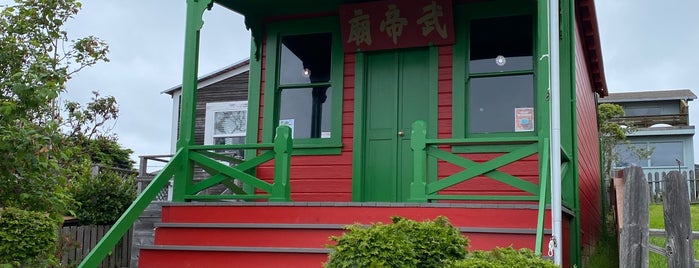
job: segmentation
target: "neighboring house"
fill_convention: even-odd
[[[195,144],[203,145],[222,144],[236,144],[245,143],[247,108],[249,69],[249,60],[244,60],[197,78],[197,91],[194,139]],[[182,94],[182,84],[162,92],[169,94],[173,100],[172,118],[171,153],[175,153],[176,143],[179,133],[180,117],[181,113],[180,109]]]
[[[619,169],[632,164],[643,167],[644,171],[649,179],[660,179],[666,172],[679,170],[689,179],[694,177],[694,162],[693,137],[695,133],[695,127],[689,124],[689,102],[698,98],[691,90],[684,89],[680,90],[647,91],[637,92],[611,93],[607,97],[600,99],[599,103],[612,103],[620,105],[624,109],[625,115],[615,120],[620,123],[632,126],[637,129],[628,135],[629,145],[623,144],[614,149],[619,155],[619,159],[614,166]],[[640,150],[652,152],[646,157],[635,152]],[[690,189],[696,189],[695,185],[690,185]],[[696,193],[690,199],[696,200]]]
[[[223,267],[233,264],[242,267],[319,267],[327,258],[328,236],[342,234],[345,224],[387,222],[395,215],[423,221],[443,214],[470,239],[470,250],[509,246],[529,248],[539,253],[560,249],[564,267],[582,266],[583,253],[592,250],[602,228],[602,204],[596,98],[607,94],[593,0],[561,1],[560,23],[560,81],[560,111],[551,112],[550,87],[548,1],[497,0],[487,1],[453,0],[378,1],[216,0],[187,1],[184,75],[178,140],[174,157],[124,219],[129,219],[173,176],[173,203],[163,204],[162,224],[156,226],[156,245],[142,248],[139,262],[142,267],[188,266]],[[206,91],[197,75],[198,38],[203,14],[214,3],[243,15],[253,38],[250,62],[245,145],[200,145],[202,104],[192,102]],[[551,212],[551,167],[560,167],[563,207]],[[551,114],[560,115],[560,145],[551,143]],[[552,241],[552,212],[562,213],[562,236]],[[201,192],[218,184],[227,186],[234,194],[208,195]],[[245,149],[244,162],[218,152]],[[201,181],[193,181],[195,169],[205,170],[209,176]],[[550,154],[561,152],[560,162]],[[105,247],[97,255],[106,255],[109,249]]]

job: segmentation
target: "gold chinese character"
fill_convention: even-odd
[[[358,47],[361,43],[365,43],[370,46],[372,43],[370,27],[370,16],[367,14],[363,14],[363,10],[357,8],[354,12],[355,17],[349,20],[350,26],[350,30],[348,39],[347,43],[355,42]]]
[[[381,21],[380,28],[381,32],[386,32],[387,35],[392,38],[393,43],[397,45],[397,39],[402,33],[403,27],[409,23],[406,18],[400,17],[400,11],[395,4],[389,4],[388,7],[388,11],[385,12],[386,19]]]
[[[426,36],[435,29],[442,38],[447,38],[446,25],[440,24],[439,18],[443,16],[442,6],[437,4],[434,0],[432,3],[424,7],[423,8],[423,13],[424,15],[417,20],[417,23],[423,26],[422,31],[423,36]]]

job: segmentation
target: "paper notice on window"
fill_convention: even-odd
[[[329,132],[324,131],[322,132],[321,133],[321,138],[331,138],[331,132],[327,131]]]
[[[290,127],[291,129],[291,134],[293,139],[294,137],[294,120],[296,119],[283,119],[279,120],[279,126],[281,126],[285,125]]]
[[[524,108],[515,108],[515,131],[517,132],[534,131],[534,109],[531,107],[526,107]]]

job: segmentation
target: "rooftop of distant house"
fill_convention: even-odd
[[[667,90],[645,91],[631,92],[611,93],[607,96],[598,100],[601,103],[616,103],[627,102],[650,101],[677,100],[683,100],[690,101],[698,98],[691,90],[687,89],[677,89],[675,90]]]

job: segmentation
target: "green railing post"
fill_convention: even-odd
[[[539,159],[540,163],[539,179],[540,178],[539,184],[540,186],[538,210],[536,235],[535,254],[540,255],[542,254],[543,241],[544,237],[545,223],[544,224],[546,210],[545,210],[548,200],[548,194],[550,191],[549,187],[550,173],[549,139],[544,137]]]
[[[213,4],[212,0],[187,0],[186,21],[184,50],[181,111],[179,134],[177,145],[178,150],[185,148],[194,144],[194,140],[196,109],[197,84],[200,31],[203,25],[203,12]],[[182,158],[185,164],[180,167],[182,170],[178,171],[173,182],[173,192],[172,201],[179,202],[185,201],[184,197],[187,193],[187,188],[192,184],[193,178],[193,165],[187,156]]]
[[[409,202],[418,202],[423,203],[427,202],[426,194],[427,170],[427,160],[426,143],[427,127],[425,121],[418,120],[412,124],[411,137],[411,148],[413,151],[413,181],[411,184],[411,188]]]
[[[274,141],[275,162],[274,183],[269,201],[272,202],[286,202],[291,201],[290,192],[290,178],[291,156],[293,146],[293,142],[290,127],[286,126],[279,126],[276,131],[276,135]]]

